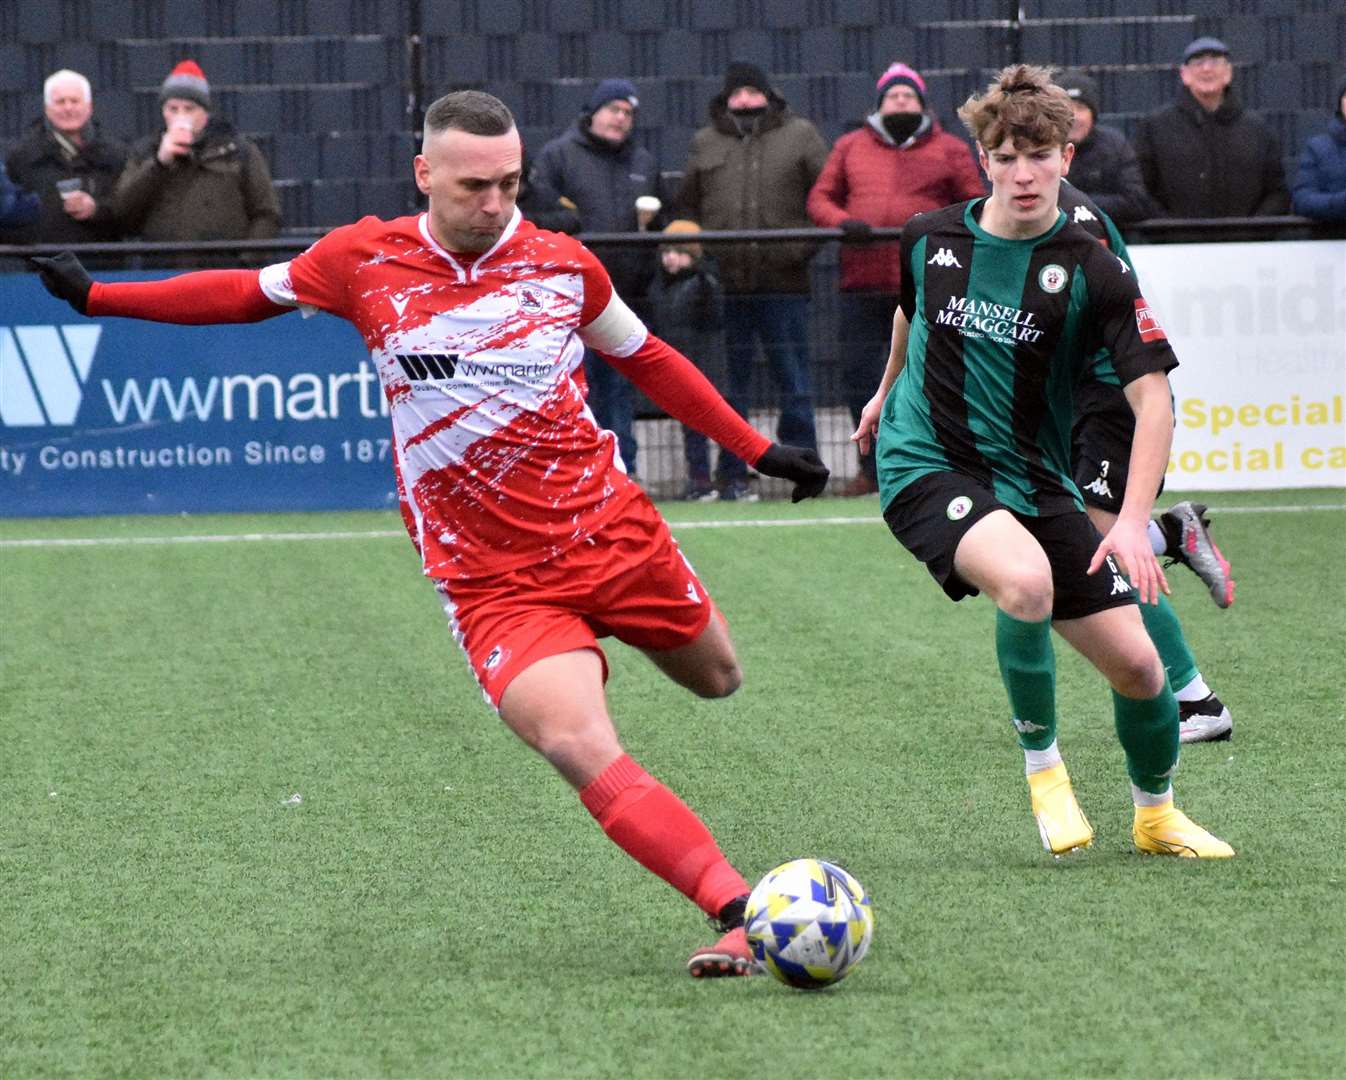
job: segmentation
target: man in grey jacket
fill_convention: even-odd
[[[584,232],[633,232],[646,229],[654,216],[637,212],[637,199],[658,197],[660,169],[653,155],[632,139],[639,102],[634,85],[625,79],[611,78],[601,81],[591,93],[579,118],[568,130],[545,145],[530,172],[531,195],[537,203],[548,206],[573,206]],[[620,454],[628,474],[636,475],[637,447],[633,426],[633,391],[624,378],[608,364],[587,352],[584,366],[590,392],[589,403],[599,424],[616,434]],[[619,294],[640,313],[655,264],[652,249],[640,247],[606,247],[596,249]]]
[[[805,200],[828,157],[828,146],[812,123],[792,112],[759,67],[736,61],[727,70],[723,92],[710,102],[709,123],[695,134],[677,202],[680,216],[693,219],[706,230],[812,228]],[[816,449],[809,353],[809,245],[760,243],[717,249],[725,291],[729,401],[743,416],[749,413],[757,342],[761,344],[780,396],[779,435],[784,441]],[[722,453],[716,471],[722,499],[751,498],[744,462]]]

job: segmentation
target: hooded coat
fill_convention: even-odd
[[[1146,187],[1164,216],[1190,218],[1247,217],[1288,213],[1290,204],[1277,137],[1259,116],[1246,110],[1229,89],[1215,112],[1207,111],[1185,87],[1177,102],[1143,117],[1134,141]]]
[[[1342,78],[1336,89],[1332,115],[1326,132],[1310,137],[1300,156],[1293,193],[1293,209],[1295,213],[1322,221],[1346,222],[1346,118],[1341,105],[1342,96],[1346,93],[1346,77]]]
[[[727,109],[727,94],[721,93],[709,103],[709,123],[693,136],[683,182],[676,199],[679,216],[691,218],[707,230],[812,228],[806,208],[807,195],[824,166],[828,152],[825,140],[811,122],[793,113],[778,92],[770,89],[765,113],[742,125]],[[760,243],[716,248],[723,283],[728,294],[807,293],[810,287],[808,261],[816,248],[808,244]]]
[[[116,239],[118,228],[112,205],[112,194],[126,160],[126,149],[119,141],[101,136],[96,124],[91,122],[85,129],[83,143],[77,147],[71,142],[57,136],[45,119],[38,119],[31,125],[27,134],[9,153],[5,166],[13,180],[39,196],[41,203],[38,221],[23,232],[21,242],[60,244],[97,242]],[[97,205],[94,215],[83,222],[65,213],[56,183],[73,177],[82,180],[82,189],[93,197]]]
[[[852,218],[880,227],[902,227],[915,214],[981,196],[986,192],[968,146],[925,114],[918,131],[899,146],[882,126],[877,112],[869,116],[863,126],[838,139],[807,199],[808,214],[818,226],[833,228]],[[900,245],[893,243],[844,244],[840,251],[842,290],[871,291],[897,295],[900,285]]]
[[[212,116],[188,155],[164,167],[156,156],[163,131],[145,137],[134,144],[115,192],[116,213],[127,233],[150,241],[174,241],[271,238],[278,233],[280,212],[268,165],[259,149],[224,121]],[[192,262],[207,261],[193,256]]]

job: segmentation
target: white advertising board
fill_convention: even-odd
[[[1137,245],[1130,248],[1144,294],[1166,330],[1181,363],[1171,376],[1177,424],[1166,482],[1170,488],[1228,490],[1346,486],[1346,428],[1342,404],[1346,393],[1346,240],[1182,245]]]

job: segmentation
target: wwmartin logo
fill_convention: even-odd
[[[75,424],[102,329],[98,324],[0,327],[0,424],[9,427],[69,426]]]

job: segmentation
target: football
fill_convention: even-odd
[[[826,861],[805,858],[790,861],[768,872],[752,890],[745,911],[745,931],[756,961],[783,983],[799,989],[821,989],[837,983],[859,964],[870,946],[874,923],[870,900],[862,885],[844,869]]]

